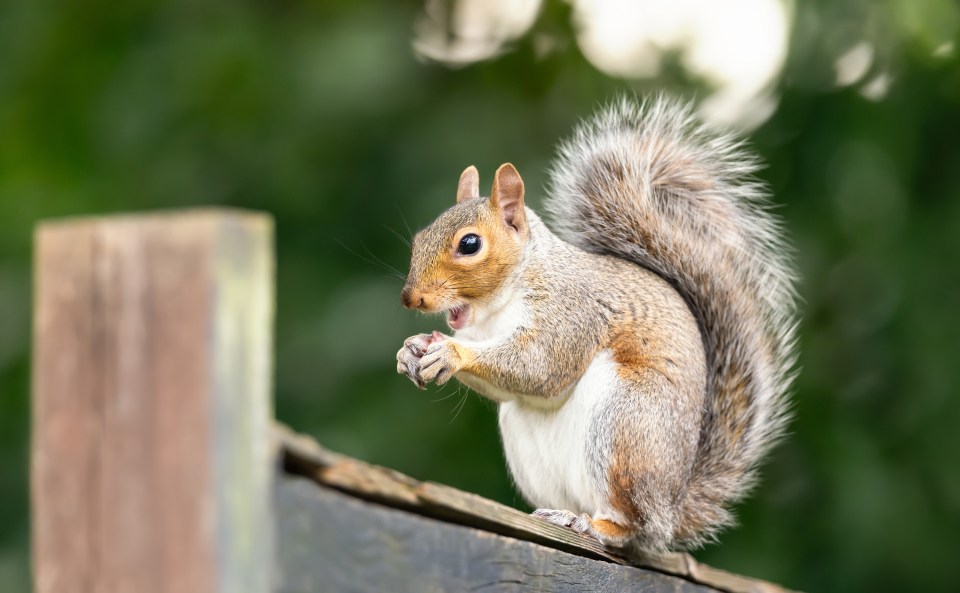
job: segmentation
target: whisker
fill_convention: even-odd
[[[414,234],[405,217],[400,208],[398,203],[395,203],[395,208],[400,216],[401,219],[407,231],[410,238],[408,245],[412,242],[412,238]]]
[[[382,226],[389,231],[395,236],[409,248],[413,248],[410,240],[404,237],[398,232],[387,225],[383,224]]]
[[[365,244],[361,243],[362,246],[369,256],[379,263],[387,269],[392,271],[405,280],[405,275],[397,269],[383,261],[383,260],[374,254]]]
[[[351,254],[364,262],[373,266],[378,267],[386,271],[393,277],[402,281],[406,280],[405,276],[396,269],[381,261],[376,261],[367,257],[366,257],[352,249],[342,241],[335,237],[332,238],[342,247]]]
[[[439,397],[430,401],[430,403],[435,403],[446,400],[455,395],[459,396],[459,386],[456,391],[450,390],[450,392],[442,397]]]
[[[451,425],[456,419],[465,406],[467,400],[469,396],[469,390],[467,390],[460,402],[457,408],[455,408],[456,412],[450,422]],[[458,384],[458,389],[457,393],[460,394],[460,388]]]

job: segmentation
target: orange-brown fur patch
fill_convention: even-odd
[[[469,367],[471,368],[476,359],[476,351],[472,348],[460,343],[454,341],[450,341],[450,344],[460,360],[460,368],[465,370]]]
[[[654,370],[668,377],[662,357],[658,353],[656,333],[646,332],[638,324],[627,322],[613,328],[613,334],[610,340],[609,347],[617,364],[617,373],[623,380],[636,380],[641,378],[641,374],[648,370]]]
[[[518,263],[521,250],[515,239],[511,236],[505,224],[495,218],[495,212],[488,216],[481,216],[476,225],[459,229],[453,236],[449,251],[441,255],[430,272],[434,282],[424,292],[430,302],[439,302],[442,294],[449,291],[465,298],[483,299],[489,297],[499,288],[510,269]],[[481,237],[482,245],[480,252],[473,256],[457,256],[456,251],[460,239],[471,231]]]
[[[630,528],[608,520],[602,519],[593,519],[591,523],[593,530],[598,534],[610,540],[614,540],[625,541],[630,539],[634,535],[635,531]]]

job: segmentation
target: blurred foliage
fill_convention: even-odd
[[[526,508],[509,483],[498,441],[494,406],[451,386],[420,393],[394,371],[394,354],[404,337],[442,323],[405,312],[399,304],[400,283],[371,259],[404,270],[409,253],[400,236],[428,222],[452,200],[458,175],[466,164],[478,164],[484,186],[499,163],[511,160],[523,172],[535,208],[554,144],[599,103],[618,92],[665,88],[693,95],[696,85],[671,71],[658,81],[623,81],[602,75],[578,52],[568,5],[549,1],[531,31],[498,58],[456,70],[419,62],[409,47],[419,2],[170,1],[4,2],[0,14],[0,446],[0,591],[29,589],[28,455],[31,231],[38,219],[70,215],[221,204],[269,211],[277,220],[276,408],[278,417],[336,450]],[[739,510],[742,525],[697,556],[708,563],[811,591],[959,590],[960,578],[953,564],[960,521],[960,347],[960,147],[960,67],[956,5],[946,0],[821,0],[794,5],[789,58],[773,92],[779,107],[750,138],[769,166],[764,171],[797,249],[804,306],[801,365],[791,437],[770,458],[761,487]],[[865,98],[862,86],[837,87],[833,62],[861,39],[876,48],[869,76],[885,74],[890,86],[875,101]],[[552,40],[550,53],[537,50],[544,36]]]

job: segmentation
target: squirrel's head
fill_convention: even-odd
[[[519,263],[529,232],[524,206],[524,185],[516,169],[512,164],[504,164],[497,170],[489,199],[480,197],[478,170],[471,165],[461,175],[456,196],[456,204],[444,212],[430,225],[416,234],[413,241],[410,271],[401,295],[401,301],[405,307],[426,312],[447,312],[450,327],[458,331],[473,322],[478,310],[488,304]]]

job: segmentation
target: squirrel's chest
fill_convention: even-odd
[[[592,362],[563,405],[556,409],[548,410],[534,407],[517,400],[501,403],[499,409],[499,424],[506,458],[514,480],[526,499],[539,508],[559,508],[580,512],[593,513],[606,506],[605,485],[606,468],[602,466],[602,455],[598,454],[604,434],[598,434],[595,420],[612,394],[617,380],[615,366],[609,352],[601,352]]]

